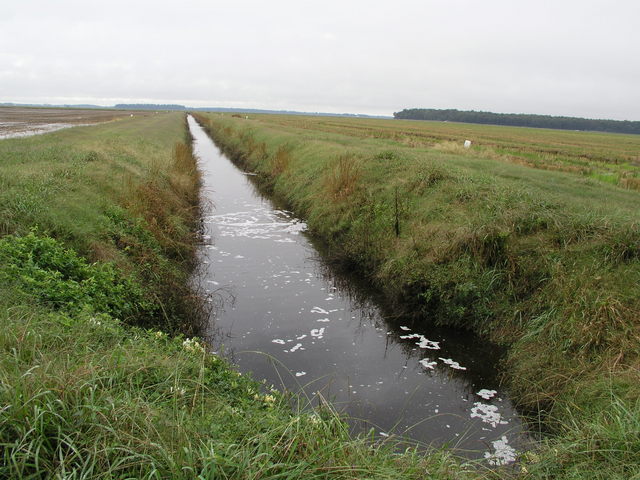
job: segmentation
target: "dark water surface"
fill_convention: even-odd
[[[506,393],[499,386],[496,376],[497,348],[467,333],[432,327],[415,327],[409,321],[383,314],[375,294],[357,286],[358,282],[332,271],[324,262],[304,232],[306,225],[288,212],[278,208],[256,190],[248,173],[240,170],[225,158],[193,118],[188,118],[203,178],[203,194],[205,201],[205,244],[201,249],[203,267],[199,283],[223,303],[212,318],[209,332],[216,350],[225,354],[243,371],[280,388],[304,392],[311,400],[318,395],[331,400],[336,409],[353,418],[351,422],[354,431],[367,431],[372,428],[380,438],[393,435],[405,437],[422,444],[450,445],[469,457],[486,457],[490,464],[509,463],[526,442],[523,426]]]

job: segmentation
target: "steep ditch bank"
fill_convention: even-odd
[[[197,115],[224,152],[261,176],[316,232],[333,245],[335,254],[350,259],[397,299],[403,299],[438,322],[470,328],[510,344],[509,383],[523,405],[539,409],[556,435],[549,439],[531,470],[543,475],[569,476],[592,469],[612,478],[637,470],[638,440],[634,433],[638,416],[638,297],[634,292],[640,269],[638,246],[637,194],[585,182],[581,178],[552,172],[538,172],[485,160],[470,161],[462,156],[444,156],[438,152],[406,148],[392,142],[313,133],[313,120],[303,118],[295,128],[276,117],[242,118]]]

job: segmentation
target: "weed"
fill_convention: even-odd
[[[426,190],[445,180],[452,179],[451,175],[448,174],[445,169],[434,165],[422,167],[417,173],[414,179],[411,181],[409,189],[413,191],[418,195],[424,194]]]
[[[468,254],[475,258],[482,264],[486,266],[493,267],[504,265],[507,260],[507,245],[509,237],[509,232],[496,228],[485,226],[474,229],[468,232],[457,235],[456,242],[452,243],[446,255],[452,259],[458,258],[462,254]]]
[[[386,150],[378,153],[374,156],[374,160],[387,161],[394,161],[399,159],[400,155],[396,151],[390,150]]]
[[[40,301],[55,309],[70,313],[78,313],[84,311],[99,313],[106,313],[124,320],[152,315],[155,309],[154,304],[146,300],[141,286],[134,281],[124,277],[113,264],[89,264],[72,250],[66,249],[52,238],[37,235],[33,232],[23,237],[6,237],[0,240],[0,283],[15,283],[19,289],[34,296]]]
[[[271,175],[276,176],[280,175],[286,171],[289,166],[291,159],[290,152],[290,148],[285,145],[280,145],[277,150],[271,159]]]
[[[339,156],[329,167],[329,169],[325,175],[325,188],[329,196],[335,200],[342,200],[349,197],[355,192],[361,173],[357,157],[352,154],[348,153]]]
[[[625,177],[627,178],[622,178],[620,182],[622,187],[629,189],[636,190],[640,190],[640,178],[630,177]]]

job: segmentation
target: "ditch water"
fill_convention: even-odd
[[[223,155],[193,118],[188,118],[203,179],[205,241],[200,250],[202,268],[198,280],[211,296],[221,302],[211,319],[208,333],[216,352],[224,354],[244,372],[251,372],[253,378],[306,395],[314,405],[322,397],[347,416],[354,432],[367,432],[372,429],[380,440],[397,435],[420,445],[449,445],[465,456],[485,459],[491,465],[510,464],[527,443],[526,432],[507,394],[498,384],[496,366],[500,350],[468,333],[439,328],[413,325],[410,321],[385,314],[379,295],[362,286],[363,282],[335,271],[325,263],[305,231],[305,223],[258,192],[249,172],[243,172]]]

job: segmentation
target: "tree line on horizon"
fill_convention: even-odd
[[[507,114],[477,111],[463,111],[455,109],[434,109],[412,108],[393,113],[395,119],[425,120],[497,125],[542,128],[569,130],[594,131],[613,133],[640,134],[640,121],[623,121],[600,119],[591,119],[575,117],[556,116],[532,114]]]
[[[172,104],[118,104],[112,107],[116,109],[133,110],[180,110],[178,111],[186,110],[186,107],[182,105]]]

